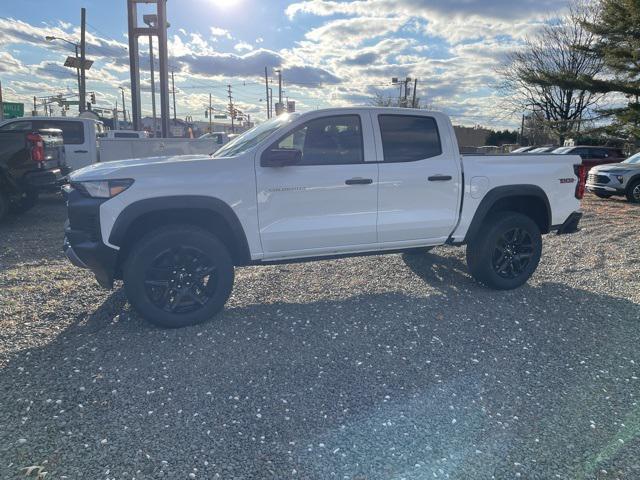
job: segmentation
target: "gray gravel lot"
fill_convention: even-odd
[[[527,286],[512,292],[494,292],[476,285],[466,272],[463,249],[438,248],[422,258],[394,255],[237,270],[235,291],[224,313],[207,324],[180,330],[160,330],[145,323],[129,309],[121,290],[100,291],[90,274],[68,265],[61,252],[64,206],[60,199],[47,198],[30,213],[0,226],[0,479],[23,478],[22,468],[39,464],[49,479],[248,478],[361,479],[640,479],[640,233],[640,208],[621,201],[586,198],[583,230],[576,235],[546,238],[541,268]]]

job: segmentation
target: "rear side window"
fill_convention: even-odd
[[[388,163],[397,162],[411,162],[431,158],[442,154],[442,147],[436,121],[433,117],[396,115],[379,115],[378,119],[381,133],[384,157],[384,161]]]
[[[63,132],[63,136],[64,144],[84,144],[84,131],[82,122],[72,121],[51,121],[44,120],[36,122],[36,127],[39,129],[48,129],[46,128],[61,129]]]
[[[32,131],[32,121],[15,121],[17,122],[12,122],[2,126],[0,130],[5,131]]]

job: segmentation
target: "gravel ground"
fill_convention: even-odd
[[[639,208],[621,201],[586,198],[583,230],[576,235],[546,237],[541,267],[527,286],[512,292],[494,292],[476,285],[466,272],[463,249],[438,248],[423,257],[393,255],[238,270],[234,293],[224,313],[207,324],[179,330],[159,330],[144,322],[128,308],[121,289],[100,291],[89,273],[70,267],[61,253],[64,206],[60,199],[48,198],[29,213],[0,226],[0,479],[24,478],[23,467],[42,466],[49,479],[248,478],[361,479],[640,479],[640,291]]]

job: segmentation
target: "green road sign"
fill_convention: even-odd
[[[7,102],[3,102],[3,118],[6,119],[15,118],[24,116],[24,104],[20,103]]]

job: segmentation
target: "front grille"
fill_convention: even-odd
[[[589,174],[588,177],[588,183],[593,184],[607,184],[611,181],[609,177],[605,175]]]

